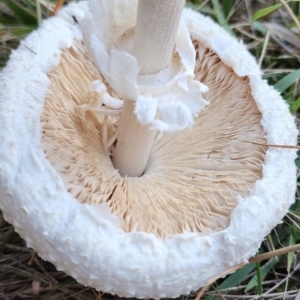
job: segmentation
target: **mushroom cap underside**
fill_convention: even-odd
[[[111,212],[119,217],[122,228],[126,231],[139,231],[153,233],[160,237],[183,232],[197,232],[207,234],[221,230],[228,226],[231,212],[236,206],[238,197],[244,197],[248,195],[255,182],[262,178],[262,169],[266,148],[265,134],[260,123],[261,115],[252,96],[248,77],[238,77],[232,69],[224,65],[217,55],[197,41],[193,43],[197,49],[196,78],[210,88],[204,97],[211,103],[195,120],[193,128],[173,133],[166,133],[161,137],[157,133],[144,175],[140,177],[122,177],[114,168],[111,161],[111,147],[107,150],[103,141],[103,134],[109,139],[116,134],[119,116],[97,116],[88,109],[97,108],[101,102],[100,96],[88,88],[92,82],[101,78],[105,82],[82,44],[78,42],[75,47],[67,50],[62,54],[60,63],[49,75],[51,82],[41,118],[42,128],[42,144],[48,159],[63,179],[66,188],[79,202],[94,204],[106,202]]]

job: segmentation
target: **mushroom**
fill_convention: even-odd
[[[0,78],[0,207],[6,219],[39,255],[84,284],[119,296],[145,298],[177,297],[203,286],[212,278],[237,264],[244,263],[256,252],[261,242],[274,226],[279,223],[293,201],[296,178],[294,167],[295,152],[289,149],[271,147],[267,145],[295,145],[297,134],[293,119],[278,92],[261,79],[261,73],[253,58],[244,47],[210,19],[190,10],[184,10],[181,19],[171,62],[155,75],[140,74],[131,48],[137,10],[137,1],[103,1],[99,3],[92,1],[68,4],[57,16],[44,21],[40,28],[25,39],[11,57]],[[112,163],[111,154],[116,155],[122,129],[120,116],[128,107],[153,140],[141,176],[122,176]],[[190,72],[191,50],[188,44],[194,47],[195,69]],[[129,71],[117,75],[112,67]],[[103,27],[96,29],[91,25],[100,21]],[[149,91],[154,79],[154,97]],[[181,99],[189,91],[191,98]],[[191,40],[186,42],[186,33],[190,34]],[[165,92],[174,95],[170,101]],[[198,95],[198,102],[193,100],[194,93]],[[128,68],[127,58],[133,63]]]

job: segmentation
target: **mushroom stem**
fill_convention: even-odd
[[[175,38],[185,1],[181,0],[139,0],[137,20],[135,32],[133,53],[137,59],[140,69],[140,75],[146,75],[154,74],[168,67],[171,61],[174,48]],[[116,147],[113,153],[113,163],[116,169],[119,169],[120,174],[133,177],[142,175],[145,170],[156,132],[145,125],[140,124],[134,113],[134,102],[127,98],[124,102],[123,112],[119,124],[119,134]]]
[[[140,176],[142,175],[145,169],[152,146],[154,137],[156,132],[155,130],[150,130],[148,126],[140,124],[134,113],[134,102],[127,99],[124,103],[122,115],[120,119],[118,127],[119,131],[119,135],[117,141],[117,145],[113,154],[113,164],[119,171],[122,176],[126,175],[131,177]]]
[[[185,1],[181,0],[139,0],[137,19],[134,41],[133,53],[137,59],[140,67],[140,75],[150,74],[154,74],[168,67],[171,61],[174,48],[175,39]]]

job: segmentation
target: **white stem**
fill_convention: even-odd
[[[119,133],[117,141],[117,145],[113,154],[113,163],[116,169],[119,169],[120,174],[123,176],[133,177],[142,175],[145,169],[152,146],[153,140],[156,132],[153,130],[149,130],[148,126],[142,126],[137,119],[134,113],[134,102],[129,100],[125,100],[124,103],[122,115],[118,125]]]
[[[154,74],[168,67],[171,61],[174,48],[175,38],[185,1],[183,0],[139,0],[137,22],[135,32],[133,53],[137,58],[140,68],[140,74]],[[156,133],[154,130],[149,130],[149,127],[141,125],[134,114],[134,103],[129,99],[124,101],[123,112],[119,124],[119,134],[116,148],[113,154],[113,161],[115,168],[119,170],[120,174],[133,177],[142,175],[146,166],[152,146],[154,137]]]
[[[176,33],[178,28],[182,12],[185,2],[184,0],[139,0],[137,20],[134,41],[134,54],[138,61],[140,68],[140,74],[154,74],[168,67],[171,61],[173,52]]]

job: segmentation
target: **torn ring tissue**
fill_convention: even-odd
[[[106,81],[121,99],[135,101],[135,114],[140,123],[146,125],[162,133],[178,131],[187,128],[192,128],[194,119],[209,103],[202,96],[209,88],[197,80],[194,80],[195,52],[189,33],[185,24],[181,20],[175,42],[175,50],[169,67],[156,74],[144,75],[139,75],[139,66],[136,58],[131,54],[134,34],[134,20],[122,19],[111,16],[115,12],[109,5],[97,2],[97,6],[91,9],[84,19],[83,32],[85,43],[89,52]],[[118,99],[114,99],[105,93],[110,100],[107,104],[121,101]],[[100,5],[101,7],[103,18],[96,18]],[[97,90],[97,84],[101,85],[101,80],[94,83],[93,89]],[[94,1],[90,1],[91,6],[95,5]]]

